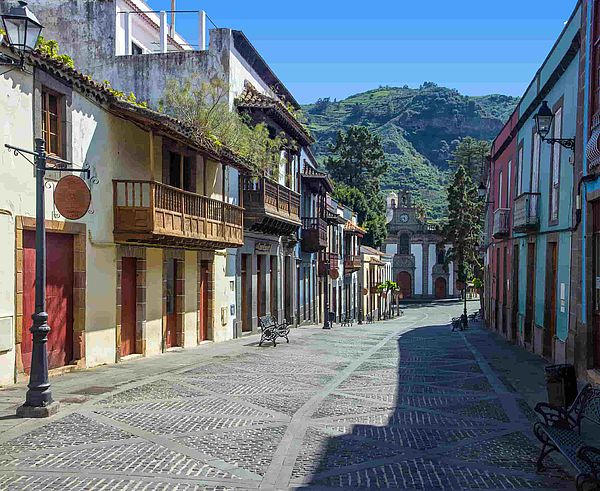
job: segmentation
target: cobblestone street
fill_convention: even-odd
[[[0,423],[0,490],[87,490],[312,489],[367,488],[410,489],[574,489],[569,477],[554,465],[542,475],[533,470],[538,448],[531,431],[532,409],[517,391],[491,365],[481,345],[491,346],[493,334],[474,328],[464,333],[450,331],[449,318],[459,313],[460,305],[410,307],[402,319],[333,330],[302,328],[291,332],[290,344],[259,348],[254,337],[213,346],[71,374],[53,379],[56,397],[63,402],[60,414],[46,421],[16,420],[10,416],[25,393],[22,386],[1,392],[3,418]]]

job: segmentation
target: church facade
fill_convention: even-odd
[[[438,226],[428,222],[420,216],[409,192],[403,191],[398,193],[392,192],[388,194],[386,207],[388,236],[382,248],[385,253],[393,255],[393,275],[401,291],[403,299],[435,299],[456,298],[460,296],[460,292],[456,287],[457,274],[453,262],[446,264],[446,254],[450,246],[444,243]]]

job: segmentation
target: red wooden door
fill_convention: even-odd
[[[545,291],[546,295],[545,304],[545,312],[543,336],[543,355],[551,360],[553,353],[554,338],[556,329],[556,294],[557,272],[557,242],[548,242],[546,255],[547,259],[546,280]]]
[[[137,291],[136,272],[137,260],[133,257],[122,257],[121,287],[121,346],[120,348],[121,356],[126,356],[136,352],[136,296]]]
[[[209,263],[206,261],[202,261],[200,267],[199,302],[199,341],[203,341],[208,340],[208,290],[209,268]]]
[[[266,288],[265,273],[263,265],[264,261],[264,257],[259,255],[256,260],[257,260],[257,313],[259,317],[266,315],[265,308],[266,303],[265,294]]]
[[[167,349],[178,345],[177,340],[177,298],[181,291],[180,282],[178,279],[178,271],[179,267],[178,260],[171,258],[167,264],[167,317],[166,342],[166,347]]]
[[[446,297],[446,282],[445,278],[439,277],[435,280],[435,298],[438,299],[442,299]]]
[[[525,341],[530,343],[533,342],[534,313],[535,276],[536,252],[535,243],[532,242],[527,244],[527,269],[526,300],[525,323],[524,327],[525,333]]]
[[[48,323],[51,329],[47,344],[49,368],[55,368],[67,365],[72,362],[73,345],[73,236],[66,234],[47,233],[46,274],[46,310],[48,314]],[[32,323],[31,317],[35,310],[35,231],[23,231],[23,322],[21,352],[23,365],[26,373],[29,373],[31,364],[32,336],[29,330]]]
[[[410,298],[412,295],[412,280],[411,275],[407,272],[400,272],[398,275],[398,279],[397,284],[401,294],[401,298]]]

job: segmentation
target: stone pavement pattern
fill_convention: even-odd
[[[89,387],[63,396],[64,411],[49,420],[7,423],[0,435],[0,490],[193,490],[386,488],[420,490],[507,489],[574,489],[570,479],[556,465],[541,476],[534,471],[538,448],[531,433],[532,411],[519,394],[500,379],[468,338],[490,335],[481,331],[451,332],[447,324],[450,316],[458,314],[458,305],[408,308],[403,319],[329,331],[306,329],[292,330],[291,343],[259,349],[253,338],[235,342],[236,350],[202,359],[178,352],[179,366],[172,370],[156,370],[157,364],[143,360],[121,365],[123,369],[149,372],[129,383]],[[105,367],[104,372],[104,381],[120,367]],[[55,388],[63,382],[54,378]]]

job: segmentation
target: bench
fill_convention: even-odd
[[[353,324],[354,319],[350,316],[348,315],[346,315],[342,317],[341,326],[347,326],[351,327]]]
[[[464,325],[462,316],[460,317],[453,317],[451,321],[452,327],[452,331],[459,330],[461,331],[466,329],[466,326]]]
[[[282,323],[278,324],[274,319],[271,314],[267,314],[267,315],[259,317],[259,326],[261,329],[261,338],[258,345],[261,346],[263,342],[272,342],[274,347],[276,344],[276,340],[281,337],[286,339],[287,343],[289,343],[289,337],[290,328],[287,324],[285,318]]]
[[[591,384],[587,384],[582,390],[568,409],[551,405],[546,403],[538,403],[534,410],[544,419],[535,423],[533,429],[534,433],[541,443],[540,453],[537,462],[537,471],[543,471],[543,459],[554,450],[560,452],[576,470],[577,474],[575,482],[577,491],[582,490],[591,485],[593,490],[600,482],[600,449],[590,445],[581,434],[581,425],[584,419],[596,425],[600,425],[600,389],[593,388]]]

